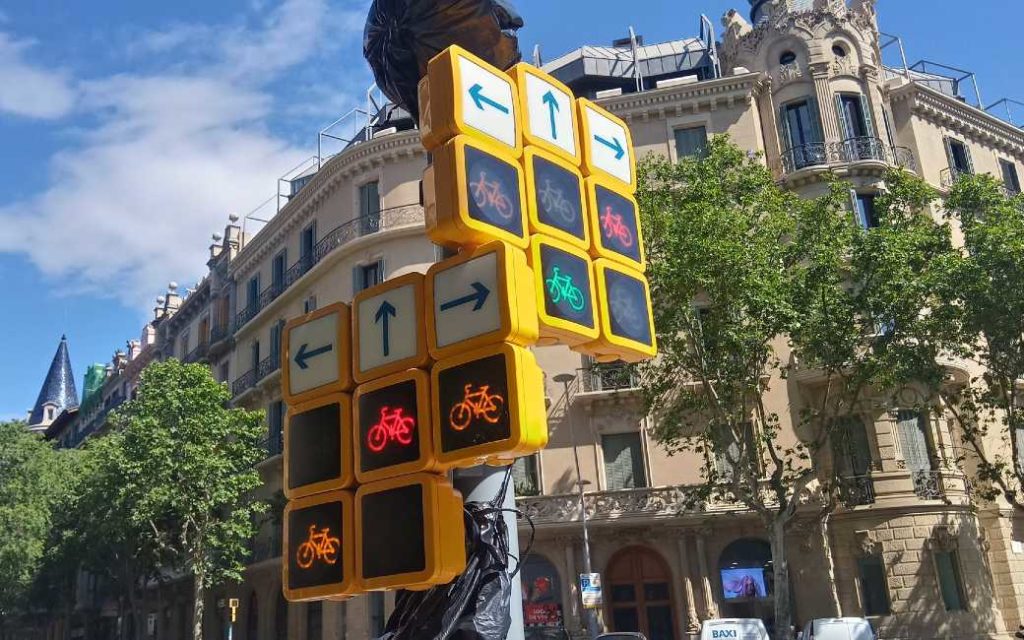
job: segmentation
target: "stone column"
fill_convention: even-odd
[[[682,595],[685,599],[685,603],[679,603],[678,609],[683,617],[681,627],[684,634],[694,634],[699,632],[699,618],[696,610],[688,550],[688,537],[685,532],[681,531],[676,534],[676,541],[679,559],[679,568],[683,586]]]
[[[718,613],[711,585],[710,576],[708,566],[705,542],[705,536],[711,533],[709,529],[703,529],[696,534],[696,549],[698,557],[698,564],[701,577],[701,582],[704,600],[705,619],[718,617]]]
[[[871,110],[871,115],[874,122],[875,136],[887,145],[889,141],[887,129],[887,121],[884,113],[878,72],[876,68],[868,65],[861,65],[860,75],[863,85],[863,89]],[[891,132],[894,141],[896,136],[895,132]]]
[[[820,62],[809,65],[814,82],[815,91],[819,106],[824,140],[825,144],[842,141],[838,119],[835,109],[835,100],[830,83],[829,62]]]

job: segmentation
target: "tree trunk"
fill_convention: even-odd
[[[194,597],[193,620],[193,640],[203,640],[203,617],[204,611],[205,581],[201,571],[196,571],[194,581]]]
[[[785,546],[785,529],[784,522],[777,521],[770,527],[770,544],[772,553],[774,584],[774,610],[775,614],[774,627],[774,640],[791,640],[790,628],[792,621],[791,598],[788,559]]]

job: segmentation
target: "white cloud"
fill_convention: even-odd
[[[277,177],[309,155],[315,132],[309,131],[310,146],[298,146],[272,131],[267,122],[289,114],[294,104],[265,88],[322,50],[326,25],[337,24],[337,13],[320,0],[286,0],[267,15],[256,29],[229,28],[226,37],[206,39],[207,51],[195,52],[190,64],[180,57],[154,72],[126,73],[78,82],[80,120],[73,145],[51,159],[49,188],[31,199],[0,206],[0,251],[25,253],[43,272],[68,287],[113,296],[136,308],[147,309],[169,280],[192,282],[205,273],[206,248],[212,232],[221,231],[229,212],[246,210],[274,192]],[[146,35],[148,51],[155,54],[191,48],[195,41],[218,31],[215,25],[180,25]],[[363,64],[354,65],[333,81],[364,77]],[[95,123],[83,133],[82,122]],[[331,37],[352,37],[335,31]]]
[[[27,54],[33,43],[26,41],[17,41],[7,34],[0,31],[0,88],[0,115],[4,112],[23,117],[42,119],[50,119],[62,117],[70,111],[74,105],[75,95],[66,75],[60,71],[47,70],[32,64],[27,59]],[[0,14],[0,23],[7,21]]]

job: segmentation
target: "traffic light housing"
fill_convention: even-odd
[[[446,467],[474,466],[488,460],[498,463],[533,453],[546,445],[548,436],[544,402],[543,374],[531,352],[519,346],[503,343],[459,354],[436,363],[431,371],[432,405],[436,455],[439,462]]]
[[[351,397],[347,394],[336,393],[289,407],[286,418],[284,433],[284,493],[290,499],[351,486],[355,479],[353,471]]]
[[[341,599],[359,593],[354,552],[355,548],[355,522],[353,493],[346,491],[334,491],[293,500],[286,505],[283,515],[284,525],[283,541],[282,584],[284,595],[289,602],[330,598]]]
[[[526,202],[529,224],[531,232],[544,234],[585,250],[590,248],[590,228],[582,175],[577,167],[559,156],[534,147],[524,149],[523,162],[526,184]]]
[[[331,393],[350,391],[355,384],[352,375],[351,314],[348,304],[337,302],[291,320],[284,327],[281,343],[282,383],[282,395],[286,403],[292,405]]]
[[[581,147],[576,103],[571,89],[557,79],[534,66],[526,63],[519,63],[508,71],[516,84],[518,91],[525,149],[539,148],[562,157],[574,166],[579,166],[581,159]]]
[[[428,346],[431,357],[437,360],[484,345],[505,342],[526,346],[535,343],[538,337],[538,326],[535,302],[532,292],[533,276],[524,253],[500,241],[495,241],[434,264],[426,273],[426,311]]]
[[[642,274],[611,260],[599,259],[594,264],[601,331],[598,339],[580,347],[581,351],[593,355],[600,361],[622,360],[628,362],[636,362],[654,357],[657,353],[656,341],[648,281]]]
[[[430,406],[429,374],[424,370],[412,369],[362,384],[357,388],[353,397],[355,436],[354,455],[355,476],[359,483],[371,482],[389,477],[433,470],[438,466],[434,456]]]
[[[409,273],[386,281],[357,293],[353,300],[353,350],[354,354],[353,377],[360,383],[411,368],[425,367],[429,361],[423,317],[424,299],[424,276],[419,273]]]
[[[462,497],[444,477],[421,473],[387,479],[360,486],[356,494],[356,568],[360,587],[366,591],[396,588],[420,590],[448,582],[464,570],[466,565],[465,532]]]
[[[595,289],[590,258],[586,251],[557,240],[539,235],[533,235],[528,257],[534,276],[534,294],[537,300],[541,344],[561,343],[573,346],[595,340],[599,334]]]
[[[631,192],[636,192],[637,182],[635,154],[630,130],[623,120],[588,99],[578,97],[577,104],[581,135],[581,145],[583,150],[581,167],[585,176],[602,176],[619,182]]]
[[[521,248],[527,246],[528,228],[525,212],[525,189],[521,167],[517,159],[496,145],[467,136],[458,136],[434,151],[433,163],[424,173],[424,204],[427,232],[433,242],[452,248],[483,245],[493,240],[500,240]]]
[[[592,243],[590,255],[595,259],[604,258],[616,261],[634,270],[642,272],[646,270],[646,258],[637,203],[634,197],[626,188],[612,180],[602,177],[590,177],[585,180],[585,185],[590,216]]]

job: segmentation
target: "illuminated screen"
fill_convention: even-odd
[[[444,370],[438,375],[441,429],[441,451],[448,452],[490,442],[506,440],[511,436],[508,403],[508,384],[505,354],[497,354]]]
[[[480,150],[466,145],[465,154],[469,212],[471,218],[499,228],[518,236],[522,236],[523,232],[518,168]]]
[[[564,231],[580,239],[584,238],[584,222],[581,210],[581,186],[578,176],[547,160],[538,156],[533,157],[533,168],[535,179],[538,219],[543,223]]]
[[[424,533],[423,488],[419,483],[364,495],[361,500],[362,518],[362,554],[363,578],[374,578],[423,571],[426,566]]]
[[[288,435],[288,489],[294,489],[315,483],[335,479],[341,477],[341,405],[335,402],[290,416]]]
[[[721,576],[723,587],[723,595],[726,600],[730,600],[767,597],[764,578],[765,568],[731,568],[729,569],[721,569]]]
[[[540,258],[545,290],[545,310],[549,316],[556,317],[590,328],[594,328],[594,317],[590,292],[590,269],[587,261],[543,243],[540,247]]]
[[[600,224],[601,245],[605,248],[640,262],[640,240],[638,236],[636,216],[637,212],[634,203],[618,194],[597,184],[596,191],[597,214]]]
[[[417,460],[419,455],[417,400],[415,381],[409,380],[360,395],[359,401],[359,439],[361,472],[372,471],[381,468]]]
[[[287,553],[289,588],[296,589],[340,583],[345,578],[342,548],[343,514],[342,503],[338,501],[319,504],[290,511],[288,518],[289,539]]]
[[[643,282],[637,279],[611,269],[604,269],[605,281],[608,300],[611,331],[615,335],[648,345],[652,342],[646,293]]]

